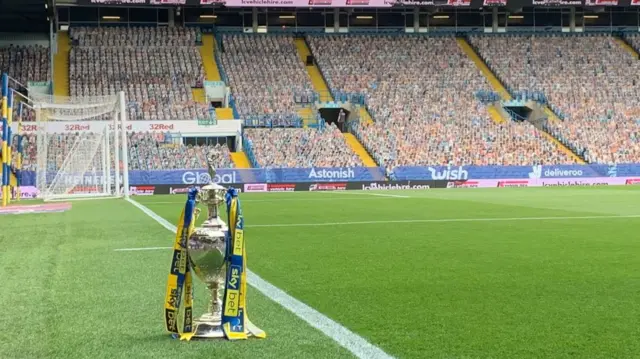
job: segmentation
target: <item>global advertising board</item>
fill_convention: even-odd
[[[640,177],[640,164],[611,165],[601,165],[511,166],[463,166],[399,167],[394,170],[393,180],[404,181],[452,180],[527,179],[597,178],[602,177]],[[345,167],[343,168],[302,168],[250,169],[219,169],[213,181],[220,184],[242,183],[300,183],[386,181],[385,171],[378,167]],[[199,185],[209,183],[211,179],[207,171],[203,170],[129,170],[129,184],[134,185]],[[80,175],[69,174],[62,178],[69,184],[86,185],[93,185],[105,183],[100,173]],[[22,184],[26,186],[35,185],[35,171],[23,171],[22,176]],[[51,172],[52,178],[56,174]]]
[[[213,182],[224,184],[239,183],[278,183],[301,182],[334,182],[357,181],[381,181],[385,180],[384,170],[377,167],[345,167],[343,168],[292,168],[260,169],[218,169]],[[196,185],[207,184],[212,180],[206,169],[196,170],[129,170],[129,184],[134,185],[170,185],[175,184]],[[70,184],[94,185],[105,183],[102,175],[98,173],[77,175],[69,174],[62,179]],[[33,185],[35,181],[35,171],[23,171],[22,176],[22,183],[26,185]],[[51,177],[55,176],[54,172]]]

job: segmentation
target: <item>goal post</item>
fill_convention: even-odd
[[[82,97],[67,97],[44,95],[34,95],[32,99],[35,112],[37,157],[36,162],[36,185],[42,199],[46,201],[98,198],[114,198],[129,195],[128,176],[128,158],[126,128],[126,103],[124,91],[116,95],[110,96]]]

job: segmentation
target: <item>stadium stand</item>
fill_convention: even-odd
[[[640,82],[640,64],[609,35],[572,36],[556,35],[548,36],[507,35],[503,36],[472,36],[470,40],[491,68],[513,92],[541,91],[558,114],[565,120],[548,122],[548,131],[591,163],[619,163],[638,162],[640,158],[640,97],[636,88]]]
[[[375,124],[358,123],[353,126],[356,134],[378,163],[390,170],[398,166],[413,165],[465,164],[486,165],[518,165],[570,163],[574,161],[560,151],[530,124],[509,123],[501,125],[491,121],[485,107],[474,98],[473,92],[490,89],[485,79],[458,46],[453,37],[381,36],[330,36],[308,36],[311,48],[332,90],[364,93]]]
[[[70,33],[73,46],[70,52],[70,96],[91,96],[110,95],[124,90],[127,96],[129,116],[129,120],[191,120],[210,117],[207,105],[195,102],[190,88],[202,86],[204,79],[204,69],[201,56],[196,44],[200,34],[198,29],[176,28],[73,28]]]
[[[638,46],[638,42],[634,43],[636,36],[637,38],[637,33],[631,33],[627,33],[617,34],[617,36],[614,36],[614,40],[626,51],[633,57],[640,60],[640,55]]]
[[[221,57],[222,65],[226,72],[231,89],[236,102],[236,107],[242,119],[249,119],[258,118],[264,122],[270,120],[278,126],[299,126],[299,117],[294,99],[294,95],[311,97],[313,90],[311,82],[303,64],[298,57],[293,37],[281,35],[224,35],[222,41],[224,50]]]
[[[50,77],[50,72],[49,49],[41,46],[8,46],[10,47],[0,48],[0,73],[9,73],[14,78],[19,81],[22,85],[27,86],[29,81],[33,81],[40,82],[49,81]]]
[[[257,164],[261,167],[283,168],[288,167],[329,167],[362,166],[361,160],[346,143],[343,135],[335,125],[329,125],[323,131],[309,128],[283,129],[278,128],[268,129],[245,129],[245,137],[252,148]]]
[[[207,167],[207,156],[212,155],[214,168],[232,168],[233,164],[229,149],[226,145],[219,145],[187,146],[171,144],[164,144],[164,134],[160,133],[138,133],[130,135],[129,140],[132,144],[129,149],[130,161],[130,169],[135,170],[181,169],[198,169]]]
[[[192,169],[206,168],[206,159],[211,153],[215,159],[215,168],[234,168],[230,152],[227,146],[219,145],[188,146],[166,143],[164,133],[146,133],[132,133],[128,134],[129,152],[129,164],[131,170]],[[78,134],[50,134],[48,138],[48,152],[50,171],[55,171],[59,169],[70,150]],[[28,135],[23,137],[24,157],[23,170],[36,170],[36,135]],[[17,145],[17,138],[13,143]]]

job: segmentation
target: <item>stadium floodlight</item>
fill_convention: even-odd
[[[36,122],[36,144],[37,148],[36,183],[41,198],[46,201],[129,196],[128,179],[128,159],[126,129],[126,107],[124,91],[117,95],[90,97],[66,97],[34,94],[32,100]],[[56,140],[59,136],[65,140],[64,144]],[[64,128],[64,134],[59,131]]]

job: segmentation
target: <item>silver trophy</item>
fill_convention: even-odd
[[[194,338],[221,338],[225,336],[221,325],[222,317],[222,298],[225,285],[227,257],[226,259],[227,247],[226,234],[229,226],[219,217],[219,207],[225,200],[226,188],[212,182],[216,174],[213,164],[212,158],[208,158],[208,171],[211,178],[210,183],[202,187],[197,196],[196,202],[205,204],[208,210],[207,217],[203,224],[195,229],[188,239],[187,246],[192,265],[196,274],[206,285],[210,291],[211,298],[207,312],[194,322]],[[196,215],[200,213],[198,209]]]

